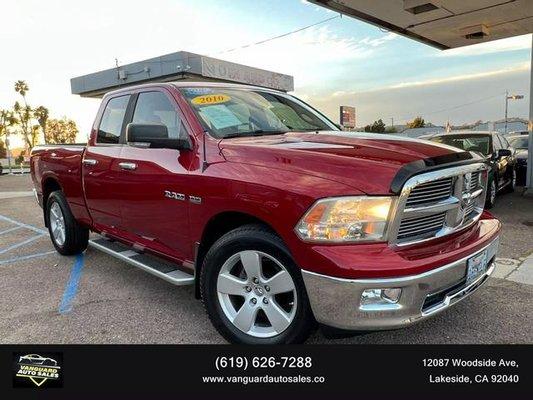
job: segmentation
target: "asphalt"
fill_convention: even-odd
[[[226,343],[211,326],[200,302],[194,298],[192,287],[176,287],[91,248],[85,253],[76,294],[72,296],[65,295],[67,285],[76,263],[76,257],[63,257],[56,253],[46,233],[40,233],[38,229],[43,229],[42,213],[29,192],[32,186],[28,176],[5,176],[0,176],[0,343]],[[401,330],[371,333],[340,339],[327,339],[319,331],[309,339],[308,343],[341,343],[364,344],[393,343],[533,343],[533,285],[506,279],[491,278],[487,284],[468,299],[434,318]],[[513,270],[533,249],[533,198],[522,197],[517,193],[500,196],[493,212],[504,224],[499,256],[515,260]],[[510,271],[497,275],[502,277],[516,273]],[[71,306],[65,307],[65,299]],[[19,192],[14,198],[13,192]]]

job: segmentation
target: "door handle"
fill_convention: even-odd
[[[93,166],[97,164],[98,162],[97,160],[93,159],[83,159],[82,162],[84,165]]]
[[[136,163],[128,162],[122,162],[118,164],[121,169],[126,170],[134,170],[137,168],[137,164]]]

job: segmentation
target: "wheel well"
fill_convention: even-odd
[[[241,226],[252,224],[261,225],[275,233],[275,230],[268,224],[262,220],[249,214],[238,212],[225,212],[215,216],[209,221],[204,229],[201,240],[196,252],[195,269],[196,283],[195,294],[198,299],[200,297],[199,284],[199,277],[205,256],[213,244],[221,237],[225,234]]]
[[[48,224],[46,216],[46,203],[49,196],[52,192],[57,190],[61,190],[61,186],[59,184],[56,180],[52,178],[47,178],[43,183],[42,188],[43,186],[42,195],[43,212],[44,216],[45,226],[48,227]]]

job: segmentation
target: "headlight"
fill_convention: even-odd
[[[302,240],[337,242],[378,241],[386,240],[386,233],[389,217],[393,203],[393,197],[376,197],[359,196],[355,197],[344,197],[325,199],[317,201],[300,221],[296,227],[296,231]]]

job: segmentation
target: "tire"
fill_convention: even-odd
[[[488,183],[488,187],[486,197],[485,207],[486,209],[490,209],[494,207],[496,201],[497,189],[496,182],[498,177],[494,176],[492,180],[491,178]]]
[[[511,193],[515,191],[516,183],[516,170],[513,165],[511,178],[509,183],[506,187],[505,189],[505,193]]]
[[[316,326],[300,271],[280,238],[262,225],[246,225],[229,232],[223,236],[210,248],[205,257],[200,275],[200,287],[202,302],[213,325],[222,336],[231,343],[250,344],[281,344],[300,343],[306,340]],[[231,289],[226,289],[225,283],[229,275]],[[249,318],[239,318],[243,315],[254,315]],[[248,272],[258,270],[257,274]],[[242,326],[250,326],[248,330]],[[273,287],[268,287],[269,281]],[[272,280],[273,275],[278,279]],[[255,284],[253,278],[257,278]]]
[[[54,191],[47,197],[45,212],[45,216],[51,240],[54,246],[59,253],[63,255],[74,255],[82,252],[87,248],[88,244],[89,232],[88,228],[81,226],[75,219],[62,192],[60,191]],[[62,232],[64,235],[58,235],[58,232]]]

